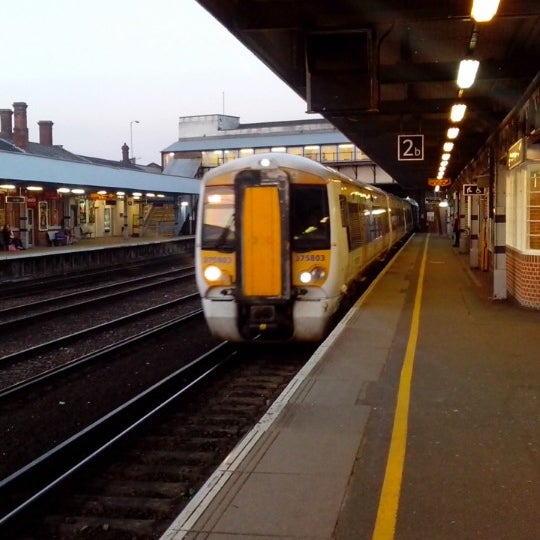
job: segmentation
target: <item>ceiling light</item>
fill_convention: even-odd
[[[458,136],[459,132],[459,128],[455,127],[451,127],[453,128],[449,128],[447,132],[447,137],[450,139],[454,139]]]
[[[11,184],[2,184],[1,186],[0,184],[0,189],[10,190],[15,189],[15,185]]]
[[[452,122],[458,122],[462,120],[464,116],[467,106],[464,104],[454,104],[451,109],[450,118]]]
[[[454,143],[450,142],[445,142],[443,146],[443,150],[446,152],[450,152],[452,151],[454,147]]]
[[[107,191],[103,190],[101,190],[97,192],[100,195],[106,195],[107,193]]]
[[[85,192],[85,190],[80,188],[75,188],[71,190],[72,193],[77,194],[84,194]]]
[[[442,156],[442,160],[444,160],[448,161],[450,158],[450,153],[443,153]]]
[[[457,79],[457,85],[463,89],[470,88],[474,83],[479,65],[479,61],[470,59],[465,59],[460,62],[458,74]]]
[[[39,186],[27,186],[26,190],[27,189],[29,191],[42,191],[43,189],[43,187]]]
[[[471,16],[475,21],[480,22],[486,22],[491,20],[496,13],[499,5],[499,0],[474,0],[471,11]]]
[[[62,187],[57,189],[57,192],[62,193],[69,193],[70,191],[70,189],[66,187]]]

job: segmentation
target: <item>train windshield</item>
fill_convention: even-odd
[[[293,251],[304,251],[330,249],[330,228],[327,190],[325,185],[314,185],[292,184],[290,193],[292,246]]]
[[[234,193],[232,187],[218,186],[212,186],[205,190],[201,245],[202,249],[214,250],[228,252],[233,252],[235,245],[234,198]]]

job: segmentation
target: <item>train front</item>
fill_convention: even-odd
[[[324,337],[329,313],[327,283],[330,261],[330,220],[326,180],[291,166],[291,157],[267,154],[240,159],[215,169],[205,176],[199,212],[196,252],[197,282],[207,323],[214,336],[232,341],[316,341]]]

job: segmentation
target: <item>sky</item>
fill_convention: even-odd
[[[90,2],[75,2],[71,0],[17,0],[3,3],[1,27],[2,57],[0,72],[0,109],[12,108],[13,102],[26,102],[30,141],[39,142],[38,120],[53,121],[53,143],[77,154],[116,160],[122,157],[121,146],[133,140],[133,150],[138,164],[161,163],[160,152],[178,139],[178,117],[222,113],[239,117],[245,123],[315,118],[306,113],[306,103],[273,73],[194,0],[94,0]]]

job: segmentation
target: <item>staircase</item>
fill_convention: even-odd
[[[152,204],[149,209],[145,217],[143,226],[142,235],[146,237],[171,237],[175,236],[175,209],[173,204],[168,204],[158,205]]]

